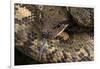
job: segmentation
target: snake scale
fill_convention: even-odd
[[[14,13],[15,17],[14,18],[15,22],[14,27],[15,25],[15,47],[20,51],[33,59],[42,63],[50,63],[67,62],[74,62],[89,61],[93,61],[94,59],[94,21],[94,13],[93,8],[72,7],[56,6],[40,5],[24,4],[16,3],[14,6]]]

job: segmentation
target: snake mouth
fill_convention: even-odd
[[[57,37],[67,28],[69,24],[61,24],[59,30],[58,28],[50,30],[51,29],[43,29],[41,32],[41,38],[51,39],[55,39]],[[55,32],[55,30],[56,30],[56,31]]]

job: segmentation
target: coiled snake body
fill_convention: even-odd
[[[54,6],[40,5],[22,4],[15,4],[15,14],[14,12],[15,18],[15,47],[19,50],[33,59],[34,59],[42,63],[67,62],[85,61],[92,61],[94,58],[94,47],[93,30],[93,8],[84,8],[66,7]]]

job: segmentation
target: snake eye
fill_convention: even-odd
[[[57,26],[59,28],[61,26],[60,22]]]
[[[48,37],[48,33],[44,32],[42,32],[42,36],[43,38],[47,38]]]

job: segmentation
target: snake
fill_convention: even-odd
[[[93,8],[76,7],[64,6],[57,6],[45,5],[41,5],[27,4],[15,3],[14,6],[14,34],[15,40],[14,38],[15,44],[15,48],[16,48],[24,54],[33,59],[42,63],[53,63],[70,62],[74,62],[89,61],[93,61],[94,59],[94,17],[94,13]]]

